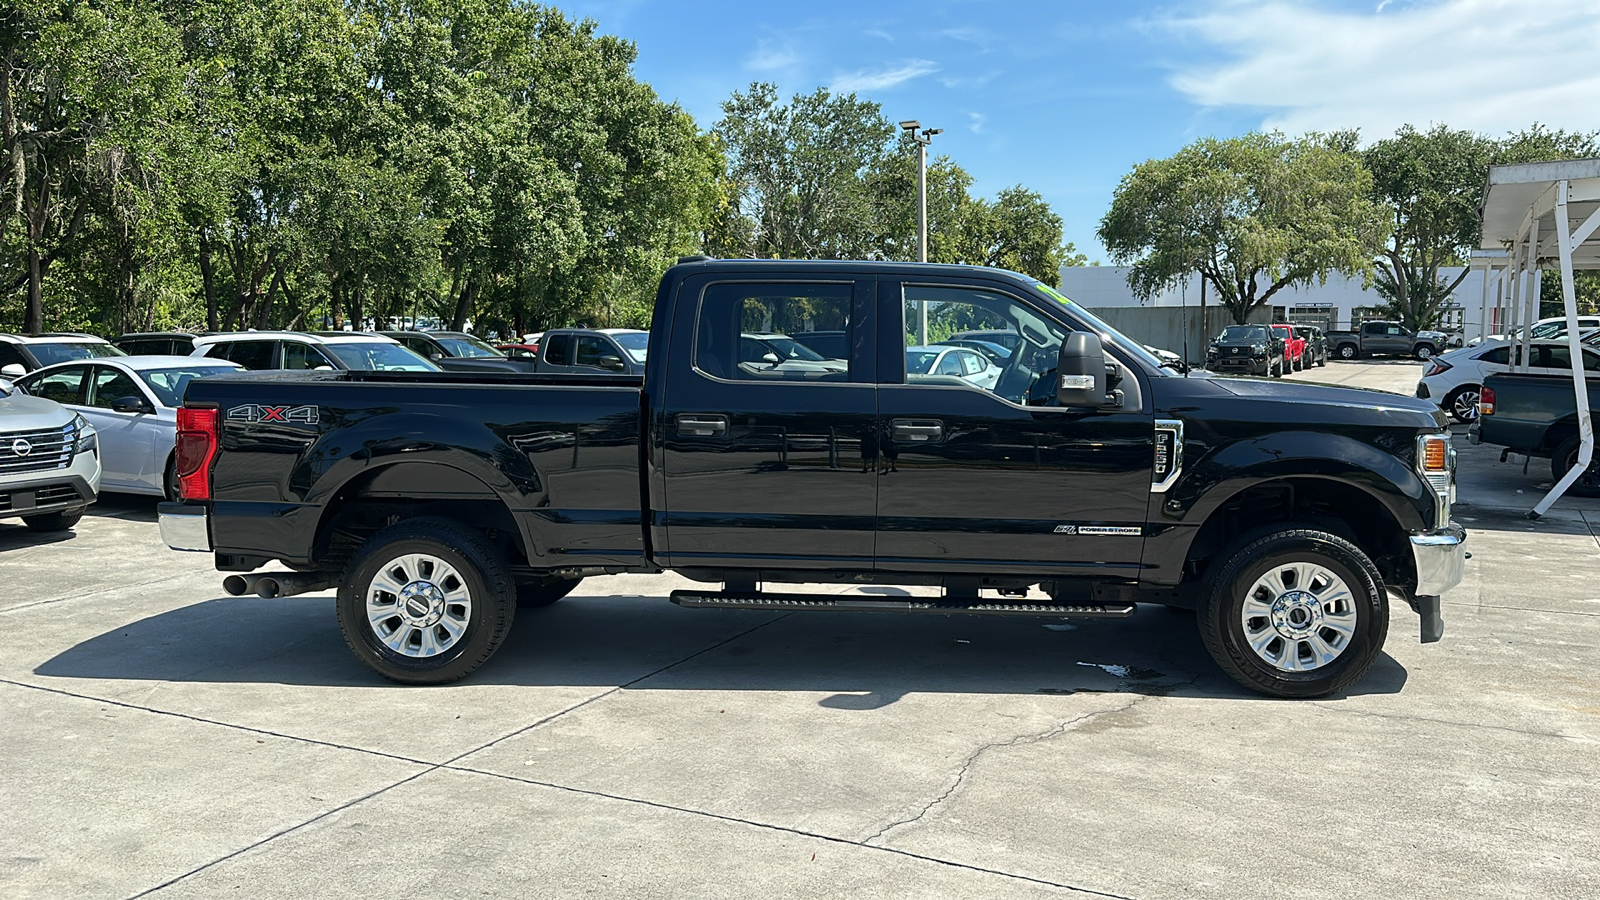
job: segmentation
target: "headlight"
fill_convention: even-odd
[[[97,450],[98,444],[97,433],[93,426],[80,414],[75,414],[70,427],[74,437],[75,454]]]

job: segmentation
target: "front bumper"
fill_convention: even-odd
[[[210,552],[212,548],[209,533],[207,511],[203,508],[175,502],[163,502],[158,504],[158,518],[161,538],[171,549],[183,551]]]
[[[82,509],[96,501],[101,477],[100,461],[95,451],[78,452],[68,467],[0,478],[0,519],[32,516]]]
[[[1446,527],[1410,536],[1417,575],[1417,584],[1413,593],[1419,596],[1438,596],[1459,584],[1464,574],[1466,532],[1463,526],[1452,522]]]
[[[1213,356],[1208,360],[1206,368],[1211,371],[1220,373],[1235,372],[1241,372],[1253,375],[1264,375],[1269,371],[1270,360],[1239,356]]]

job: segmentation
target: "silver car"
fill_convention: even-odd
[[[87,506],[95,500],[102,475],[95,430],[81,415],[47,400],[29,396],[0,377],[0,519],[19,517],[30,530],[45,532],[65,531],[76,525]]]
[[[226,360],[176,356],[125,356],[63,363],[41,369],[17,381],[17,386],[35,396],[54,401],[79,414],[97,430],[102,464],[101,488],[106,491],[147,494],[176,498],[177,482],[173,458],[176,430],[176,407],[181,406],[185,387],[195,378],[241,371],[243,366]]]

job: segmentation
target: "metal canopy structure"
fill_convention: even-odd
[[[1501,275],[1495,305],[1496,319],[1506,334],[1515,335],[1520,327],[1521,353],[1513,356],[1514,370],[1527,369],[1530,324],[1538,319],[1540,271],[1553,266],[1559,271],[1570,347],[1580,443],[1577,461],[1528,515],[1534,519],[1544,514],[1588,467],[1594,455],[1594,440],[1575,294],[1574,270],[1600,268],[1600,160],[1587,159],[1490,166],[1479,207],[1482,229],[1481,250],[1506,252],[1504,257],[1474,254],[1473,265],[1485,268],[1485,309],[1491,272],[1498,269]]]

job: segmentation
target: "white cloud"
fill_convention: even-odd
[[[938,66],[930,60],[914,59],[892,68],[877,70],[861,70],[851,73],[836,75],[830,87],[831,91],[838,93],[849,93],[887,89],[912,79],[938,71]]]
[[[999,70],[994,70],[981,75],[965,77],[956,77],[952,76],[939,78],[938,81],[944,86],[951,89],[980,88],[984,87],[995,78],[1003,73]]]
[[[1368,141],[1389,135],[1402,124],[1443,124],[1495,134],[1527,127],[1536,121],[1558,128],[1590,130],[1600,123],[1594,113],[1600,92],[1600,16],[1591,0],[1448,0],[1392,6],[1386,0],[1371,12],[1337,12],[1274,0],[1214,0],[1203,11],[1153,23],[1223,52],[1226,62],[1180,68],[1170,83],[1203,107],[1254,107],[1266,110],[1262,126],[1292,133],[1358,127]]]
[[[751,71],[770,71],[789,68],[801,62],[801,55],[787,44],[778,44],[764,39],[758,41],[755,51],[744,59],[744,68]]]
[[[983,133],[987,118],[984,114],[976,112],[969,112],[969,128],[973,133],[978,134]]]

